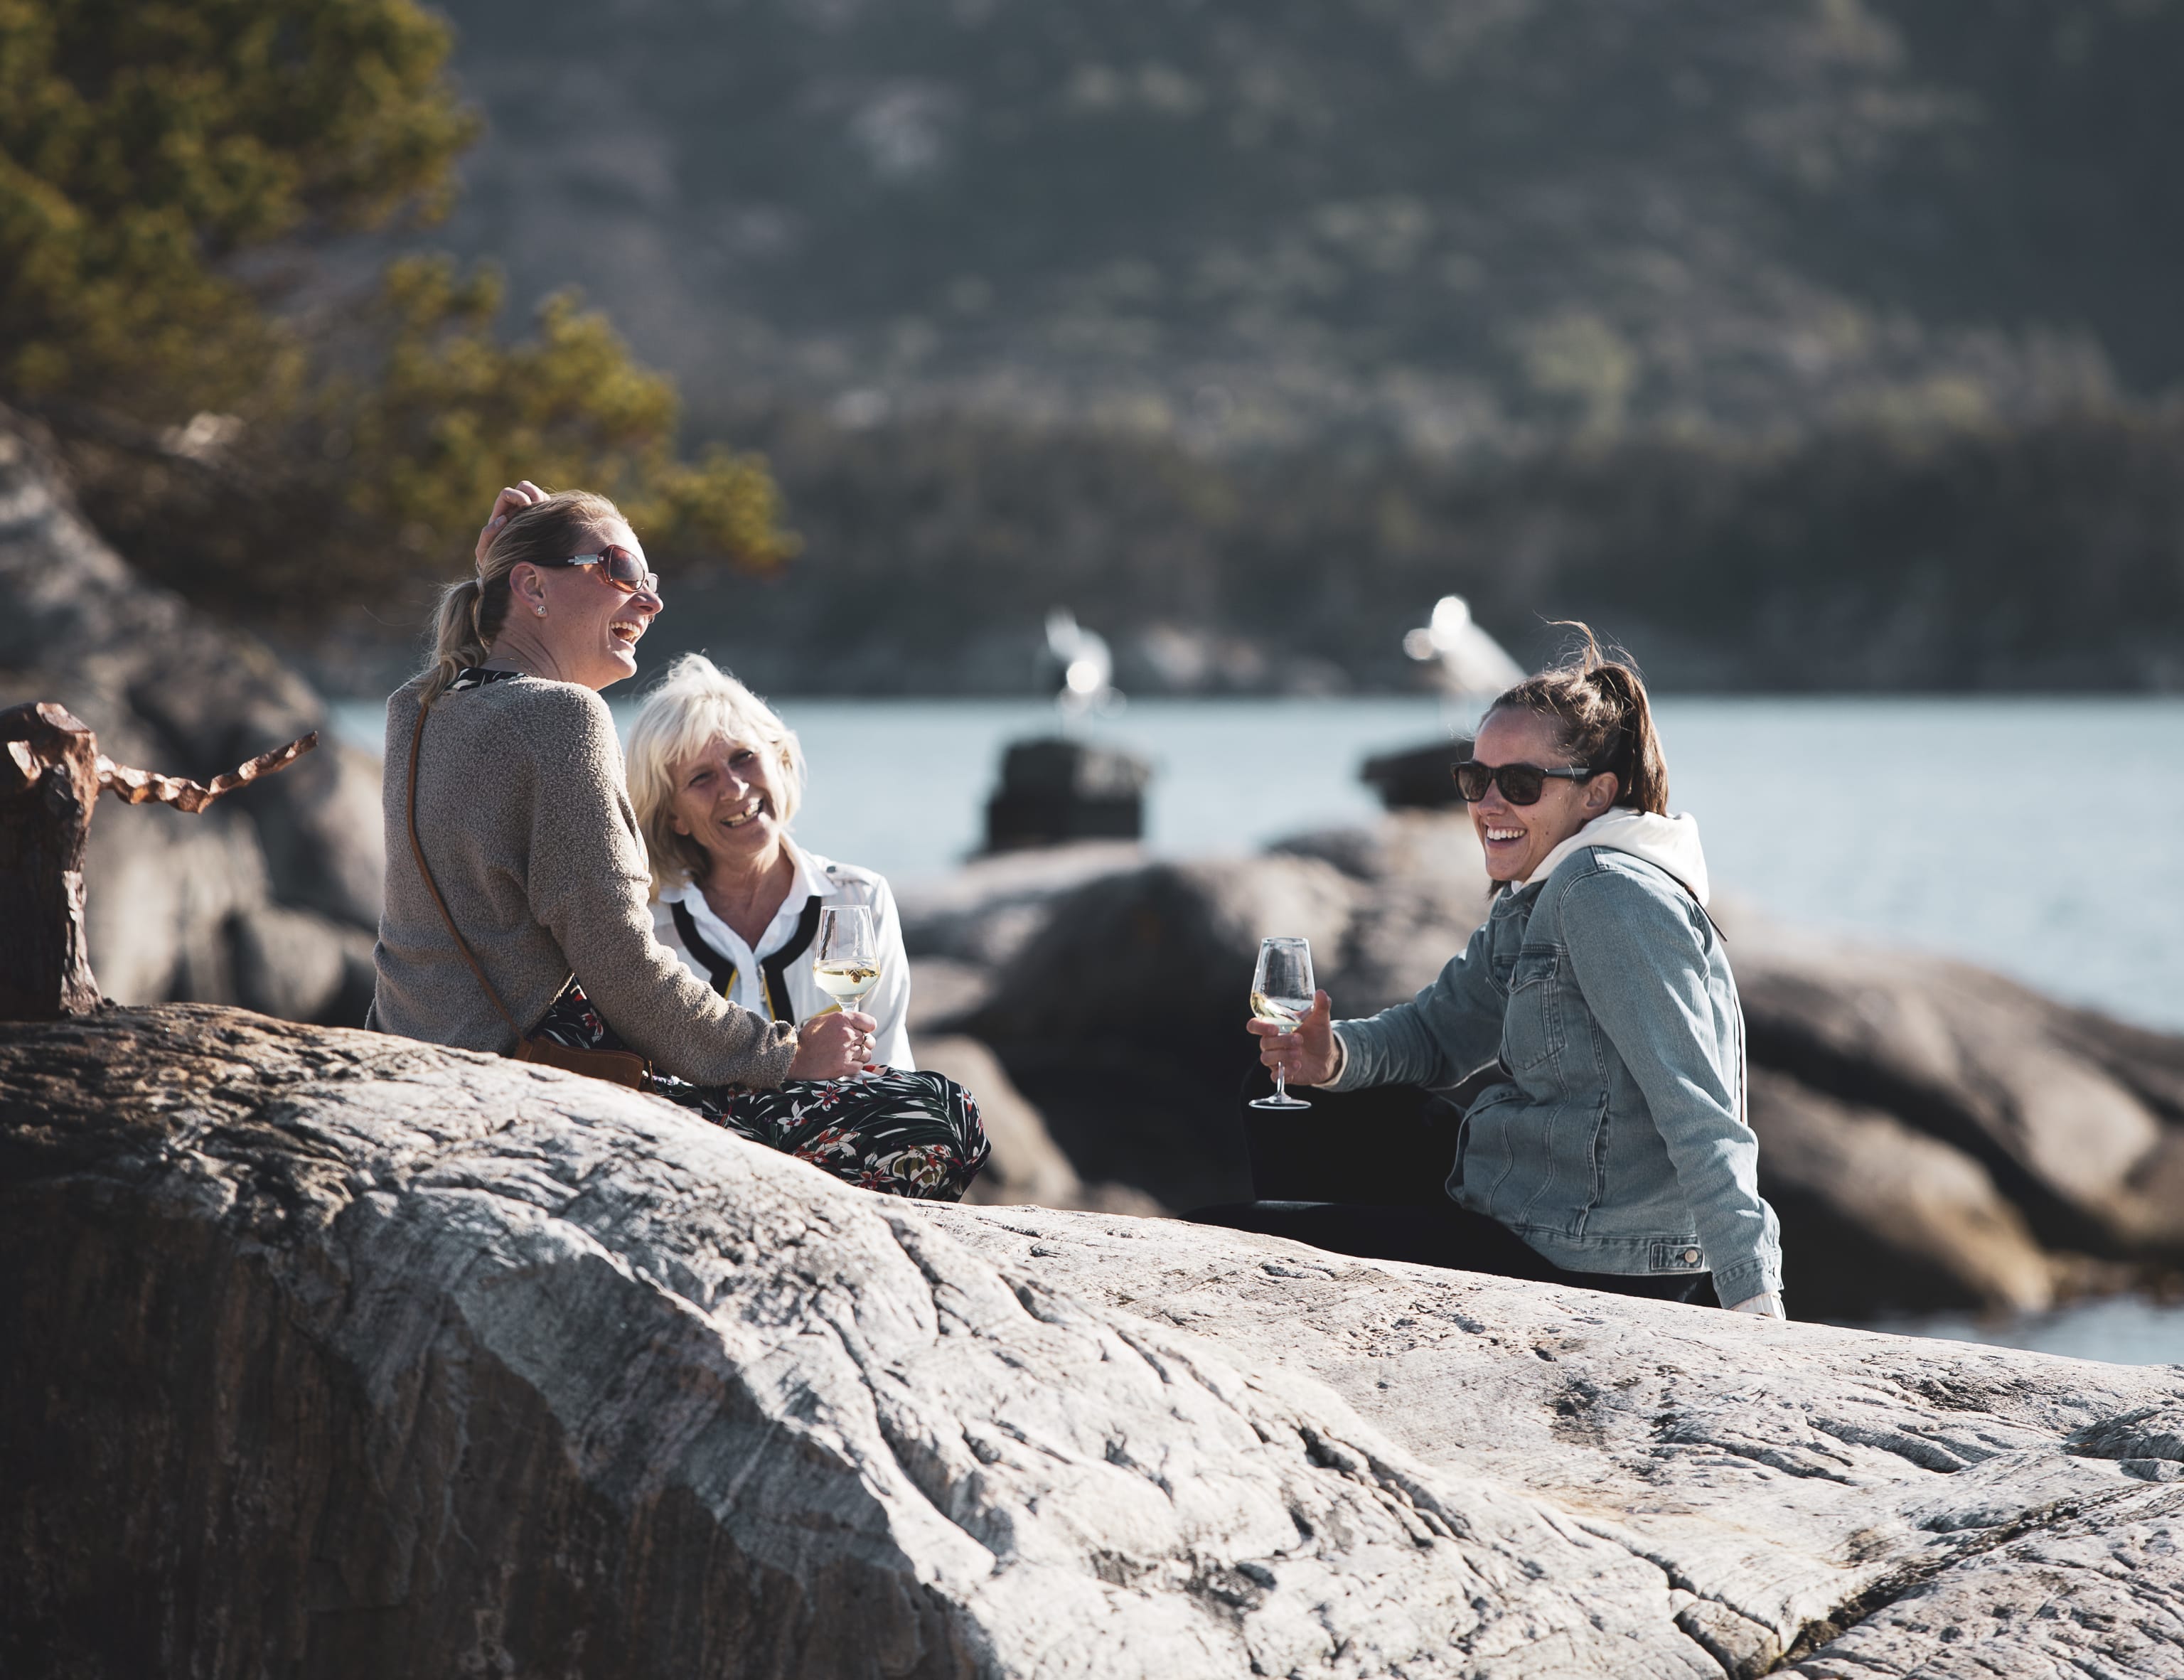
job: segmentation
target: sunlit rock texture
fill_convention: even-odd
[[[915,1206],[861,1193],[655,1100],[546,1069],[203,1006],[163,1006],[0,1030],[0,1671],[37,1675],[1101,1676],[1708,1677],[1776,1668],[1815,1676],[2169,1675],[2184,1665],[2184,1567],[2175,1543],[2184,1420],[2180,1376],[1886,1337],[1331,1258],[1291,1244],[1109,1214]]]

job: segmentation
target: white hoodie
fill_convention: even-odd
[[[1513,890],[1549,877],[1562,862],[1581,850],[1597,847],[1628,852],[1667,872],[1685,887],[1702,907],[1708,904],[1711,890],[1695,818],[1686,814],[1662,816],[1617,807],[1593,820],[1552,850],[1527,879],[1512,884]]]

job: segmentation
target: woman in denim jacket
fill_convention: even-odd
[[[1283,1068],[1289,1081],[1341,1092],[1396,1082],[1446,1090],[1485,1063],[1499,1064],[1464,1116],[1445,1203],[1427,1208],[1262,1203],[1198,1215],[1345,1252],[1519,1275],[1668,1299],[1692,1300],[1709,1274],[1716,1298],[1739,1311],[1781,1316],[1780,1230],[1757,1188],[1757,1141],[1744,1115],[1744,1022],[1720,933],[1707,913],[1708,878],[1693,819],[1668,815],[1666,770],[1642,681],[1629,665],[1603,656],[1588,629],[1582,658],[1530,678],[1500,696],[1479,727],[1471,761],[1455,767],[1497,890],[1488,919],[1429,988],[1371,1019],[1333,1022],[1326,992],[1292,1035],[1253,1021],[1267,1066]]]

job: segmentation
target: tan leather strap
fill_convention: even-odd
[[[408,827],[414,861],[452,938],[492,1003],[520,1043],[525,1035],[458,929],[423,856],[415,819],[418,762],[428,706],[421,703],[413,737],[408,773],[407,795]]]

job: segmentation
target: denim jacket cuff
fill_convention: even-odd
[[[1763,1256],[1754,1256],[1724,1268],[1716,1269],[1712,1275],[1714,1291],[1721,1304],[1725,1308],[1767,1292],[1780,1292],[1782,1287],[1779,1263]]]
[[[1335,1068],[1331,1076],[1316,1088],[1332,1092],[1342,1091],[1344,1077],[1350,1070],[1353,1059],[1350,1049],[1342,1035],[1339,1024],[1330,1028],[1335,1053]]]

